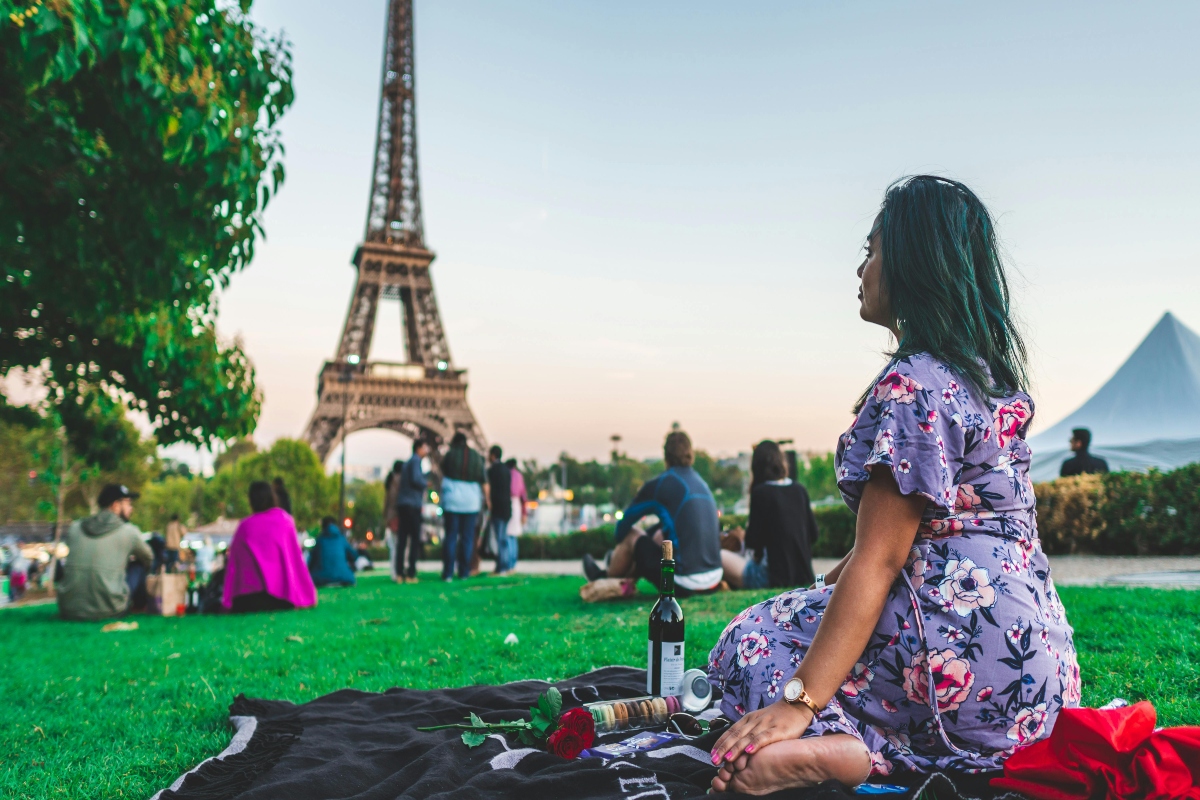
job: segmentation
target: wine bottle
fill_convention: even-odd
[[[649,624],[647,694],[659,696],[678,696],[683,691],[683,677],[685,670],[684,645],[684,614],[674,595],[674,574],[673,543],[667,540],[662,545],[660,596],[650,613]]]

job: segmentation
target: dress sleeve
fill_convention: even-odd
[[[957,406],[943,402],[946,383],[956,386],[953,380],[938,373],[942,370],[920,368],[922,363],[902,360],[890,365],[868,396],[851,427],[839,441],[837,453],[838,486],[848,506],[857,513],[863,489],[870,476],[869,468],[875,465],[887,465],[903,495],[919,494],[949,512],[953,511],[956,488],[953,484],[956,467],[962,461],[964,435],[955,413]]]

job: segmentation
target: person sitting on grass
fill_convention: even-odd
[[[744,538],[745,555],[722,549],[721,554],[725,580],[732,588],[755,589],[770,587],[787,588],[810,585],[814,580],[811,551],[817,535],[816,523],[806,489],[800,484],[788,478],[784,454],[776,442],[767,440],[756,445],[751,458],[751,484],[748,522]]]
[[[664,455],[667,470],[644,484],[624,513],[615,530],[616,546],[611,555],[607,570],[601,568],[589,553],[584,556],[583,565],[588,580],[593,581],[603,577],[641,577],[658,587],[661,577],[662,542],[667,538],[674,543],[676,566],[675,586],[681,595],[715,590],[722,580],[722,568],[719,519],[714,498],[707,484],[692,467],[694,456],[691,440],[684,431],[674,430],[665,438]],[[634,525],[649,514],[658,516],[660,528],[651,534]]]
[[[709,656],[709,681],[724,690],[721,710],[734,721],[709,754],[720,767],[713,790],[760,795],[835,779],[851,787],[874,775],[1001,769],[1011,753],[1049,735],[1061,710],[1080,704],[1080,679],[1073,634],[1038,539],[1027,433],[1034,411],[1026,386],[1025,351],[1010,310],[1007,285],[991,217],[977,196],[959,182],[919,175],[890,186],[867,241],[865,262],[859,267],[861,319],[889,329],[899,346],[857,403],[855,420],[839,441],[835,458],[839,490],[857,519],[853,548],[811,589],[797,589],[748,608],[731,621]]]
[[[353,586],[356,582],[356,577],[352,566],[358,554],[333,517],[324,517],[321,522],[321,531],[309,553],[308,566],[313,583],[318,587],[334,585],[341,586]]]
[[[249,502],[254,513],[240,521],[227,551],[222,604],[227,611],[244,612],[293,609],[314,606],[317,601],[315,588],[304,561],[293,518],[278,505],[271,485],[265,481],[254,481],[249,488]]]
[[[121,615],[144,605],[146,598],[145,579],[154,559],[152,551],[144,541],[139,528],[129,522],[133,512],[133,501],[139,496],[123,485],[106,485],[99,495],[100,512],[90,517],[73,522],[67,532],[64,541],[69,551],[63,578],[55,584],[60,617],[71,620],[97,620]]]

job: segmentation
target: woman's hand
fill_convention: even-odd
[[[724,768],[736,770],[738,763],[745,764],[745,759],[738,759],[744,753],[751,754],[775,742],[800,738],[813,719],[813,712],[805,706],[793,706],[781,700],[762,709],[748,713],[726,731],[714,747],[710,755],[714,765],[725,761]]]

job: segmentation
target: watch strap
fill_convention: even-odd
[[[808,707],[813,713],[815,718],[823,709],[816,704],[805,688],[803,688],[803,683],[797,679],[792,678],[801,684],[801,689],[795,700],[788,698],[786,688],[783,698],[789,705],[793,705],[802,704]],[[790,679],[788,683],[792,683]]]
[[[813,712],[814,718],[819,715],[822,710],[815,702],[807,692],[807,690],[802,689],[794,704],[798,703],[803,704],[809,708]]]

